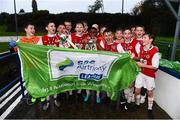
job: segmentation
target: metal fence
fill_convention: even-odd
[[[173,43],[165,42],[155,42],[155,45],[158,46],[159,50],[159,51],[162,55],[162,58],[169,60],[170,60],[171,56],[172,49],[173,45]],[[175,60],[180,61],[180,44],[177,44],[176,53],[176,55]]]
[[[1,55],[0,58],[0,62],[4,62],[5,61],[9,58],[13,56],[14,57],[16,58],[16,63],[18,67],[19,71],[18,69],[18,77],[13,80],[9,83],[4,86],[4,87],[0,89],[0,95],[1,95],[13,87],[15,83],[20,82],[21,92],[23,99],[25,95],[24,94],[24,90],[23,83],[21,75],[20,64],[19,58],[17,53],[12,53],[8,52],[10,53],[5,53],[5,55]],[[1,96],[1,100],[2,102],[2,98]]]

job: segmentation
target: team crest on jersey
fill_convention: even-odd
[[[129,45],[129,49],[132,49],[134,47],[130,46]]]
[[[143,59],[140,59],[140,63],[141,62],[145,64],[147,64],[147,60]]]
[[[113,44],[112,48],[115,49],[115,46]]]
[[[146,55],[146,58],[149,59],[150,57],[150,55]]]

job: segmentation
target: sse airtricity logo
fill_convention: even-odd
[[[65,68],[70,67],[74,65],[73,61],[68,58],[65,58],[67,59],[63,61],[56,64],[56,66],[60,71],[64,71]]]

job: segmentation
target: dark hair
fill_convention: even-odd
[[[128,30],[132,33],[131,29],[127,27],[125,28],[123,28],[123,32],[126,30]]]
[[[145,32],[145,27],[142,25],[136,25],[135,28],[136,31],[137,27],[142,27],[144,30]]]
[[[63,22],[70,22],[72,21],[68,19]]]
[[[116,30],[116,33],[118,31],[122,31],[123,32],[122,28],[118,27]]]
[[[100,29],[104,27],[107,29],[108,29],[107,25],[102,25],[99,27]]]
[[[30,25],[34,25],[33,26],[35,25],[31,22],[28,22],[24,24],[24,28],[26,28]]]
[[[154,42],[155,38],[155,37],[152,33],[148,32],[147,32],[143,35],[148,35],[149,38],[153,40],[151,41]]]
[[[89,23],[85,20],[82,20],[84,21],[80,21],[84,24],[84,23],[88,24]]]
[[[82,24],[83,28],[84,26],[83,22],[77,22],[76,25],[78,24]]]
[[[56,24],[52,21],[50,20],[48,21],[47,21],[45,25],[46,25],[46,27],[51,23],[52,23]]]
[[[104,36],[104,33],[111,32],[112,34],[112,31],[110,29],[106,29],[103,33]]]
[[[62,23],[59,23],[57,26],[57,27],[61,25],[66,26]]]
[[[130,28],[133,28],[134,27],[135,29],[136,25],[131,25]]]
[[[73,23],[69,20],[65,20],[64,23],[65,25],[65,22],[68,22],[72,24]]]

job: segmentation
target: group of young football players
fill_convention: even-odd
[[[50,21],[46,24],[45,29],[47,30],[47,34],[41,37],[35,36],[35,26],[31,23],[27,23],[25,27],[26,36],[20,38],[19,41],[25,43],[41,45],[49,46],[53,46],[67,48],[75,49],[94,50],[106,51],[110,52],[129,53],[133,60],[137,61],[137,65],[141,68],[141,72],[137,76],[135,82],[131,85],[124,91],[124,95],[128,103],[134,102],[138,106],[145,101],[147,95],[148,106],[148,110],[152,110],[154,98],[153,95],[153,91],[155,87],[155,72],[157,71],[159,64],[159,60],[160,58],[158,52],[158,48],[153,44],[154,38],[152,34],[145,32],[144,26],[139,25],[129,28],[117,28],[116,31],[113,31],[106,26],[100,26],[97,24],[90,25],[89,27],[86,21],[78,22],[75,24],[75,28],[73,29],[71,21],[66,21],[63,23],[56,26],[54,22]],[[47,110],[50,104],[49,101],[49,96],[43,103],[43,110]],[[86,94],[84,98],[84,102],[88,101],[91,94],[90,90],[86,90]],[[100,91],[96,91],[96,102],[100,104],[101,100]],[[54,95],[54,102],[55,106],[59,107],[60,103],[57,99],[57,95]],[[72,91],[69,91],[69,94],[72,95]],[[79,95],[81,92],[81,90],[78,90]]]

